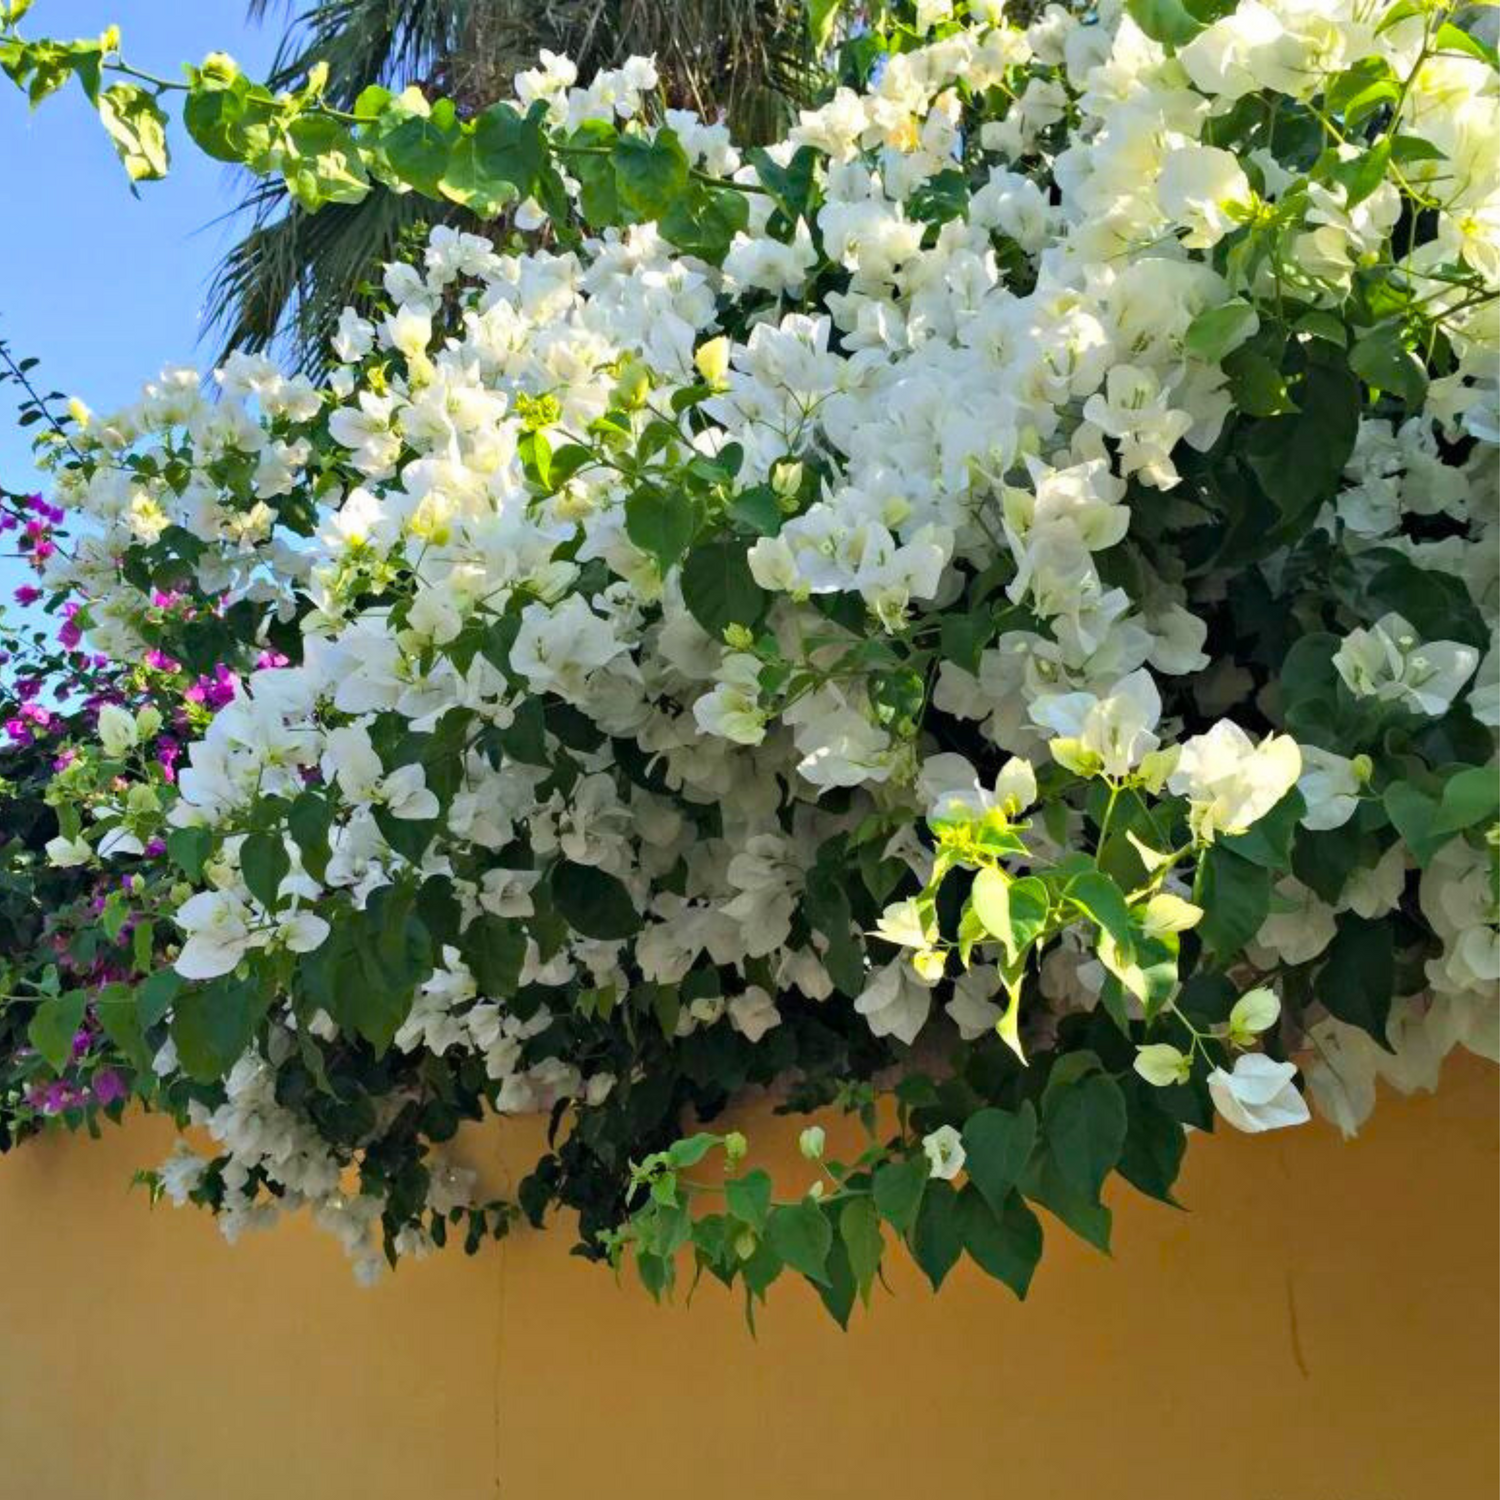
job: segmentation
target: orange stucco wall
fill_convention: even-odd
[[[1452,1060],[1436,1098],[1385,1099],[1365,1135],[1348,1145],[1322,1124],[1274,1138],[1215,1137],[1190,1148],[1182,1188],[1187,1214],[1119,1193],[1114,1260],[1098,1256],[1049,1222],[1047,1251],[1027,1304],[962,1267],[936,1299],[904,1261],[872,1311],[842,1335],[801,1286],[776,1286],[752,1342],[735,1301],[706,1285],[692,1305],[655,1309],[637,1288],[567,1257],[567,1235],[524,1233],[470,1261],[455,1251],[403,1270],[371,1291],[355,1287],[336,1246],[299,1223],[227,1248],[204,1215],[158,1207],[127,1187],[130,1170],[163,1154],[170,1132],[145,1118],[103,1140],[36,1143],[0,1164],[0,1500],[428,1500],[699,1500],[927,1500],[1062,1500],[1099,1496],[1149,1500],[1492,1500],[1497,1492],[1497,1073],[1485,1064]],[[754,1118],[752,1140],[797,1179],[793,1123]]]

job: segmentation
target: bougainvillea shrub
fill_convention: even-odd
[[[838,84],[776,147],[741,151],[722,126],[657,106],[649,60],[586,81],[551,56],[482,116],[375,88],[348,119],[306,93],[274,100],[217,57],[180,84],[188,134],[211,153],[284,175],[308,207],[400,187],[498,214],[493,239],[440,230],[342,319],[326,386],[239,354],[212,376],[168,369],[124,412],[60,412],[44,439],[69,540],[42,568],[95,651],[128,677],[47,784],[49,866],[83,873],[142,942],[105,974],[20,964],[35,1051],[66,1076],[55,1038],[93,1027],[125,1055],[130,1091],[202,1129],[152,1180],[239,1230],[304,1207],[343,1241],[359,1271],[571,1207],[587,1254],[633,1262],[653,1292],[670,1285],[681,1253],[756,1299],[783,1269],[809,1277],[842,1321],[900,1237],[936,1285],[964,1253],[1023,1295],[1042,1245],[1037,1207],[1107,1247],[1106,1179],[1169,1200],[1189,1129],[1290,1127],[1318,1108],[1350,1133],[1369,1115],[1377,1082],[1431,1088],[1446,1052],[1497,1050],[1497,405],[1500,89],[1491,48],[1441,4],[1140,0],[1010,24],[999,3],[919,3],[833,33]],[[715,1117],[762,1087],[788,1109],[841,1105],[870,1129],[856,1162],[826,1162],[821,1129],[802,1135],[813,1188],[779,1200],[746,1139]],[[546,1111],[552,1143],[511,1204],[485,1200],[442,1152],[462,1121]],[[166,91],[91,83],[133,176],[166,171]],[[24,87],[91,67],[11,31],[0,59]]]

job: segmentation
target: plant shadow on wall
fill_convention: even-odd
[[[209,1134],[147,1176],[152,1190],[214,1211],[229,1236],[301,1208],[342,1240],[361,1277],[461,1236],[468,1248],[561,1206],[578,1211],[582,1254],[634,1266],[653,1294],[671,1286],[681,1251],[755,1305],[781,1273],[805,1276],[844,1323],[899,1239],[937,1285],[963,1254],[1023,1295],[1042,1246],[1038,1205],[1096,1246],[1109,1246],[1108,1177],[1169,1202],[1189,1127],[1268,1131],[1308,1119],[1307,1093],[1347,1133],[1369,1114],[1376,1079],[1429,1088],[1452,1046],[1497,1053],[1496,289],[1500,219],[1482,157],[1500,116],[1495,54],[1446,7],[1398,2],[1382,13],[1146,0],[1011,25],[993,4],[813,8],[827,86],[777,145],[742,150],[727,127],[663,108],[646,58],[586,77],[551,55],[491,106],[374,86],[334,104],[322,70],[276,94],[216,56],[174,82],[135,68],[118,43],[34,40],[10,0],[0,64],[35,100],[76,79],[138,182],[167,172],[170,106],[197,147],[282,183],[307,213],[406,192],[492,221],[487,237],[441,226],[338,323],[322,383],[242,351],[224,360],[211,401],[192,372],[165,371],[126,412],[35,405],[54,498],[10,505],[68,640],[21,642],[6,823],[8,1138],[118,1115],[129,1096]],[[802,1135],[820,1185],[782,1202],[737,1131],[684,1134],[762,1085],[795,1111],[837,1105],[869,1127],[855,1161],[829,1161],[817,1126]],[[487,1112],[549,1114],[549,1148],[510,1202],[484,1200],[442,1147]],[[81,673],[85,703],[36,719],[37,686]]]

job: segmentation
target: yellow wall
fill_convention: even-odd
[[[1126,1192],[1117,1195],[1116,1259],[1104,1260],[1049,1222],[1047,1250],[1028,1304],[962,1268],[935,1300],[903,1258],[888,1296],[841,1335],[802,1286],[777,1286],[752,1342],[734,1300],[706,1285],[692,1306],[655,1309],[638,1289],[567,1256],[568,1235],[523,1233],[472,1261],[453,1251],[359,1290],[335,1245],[299,1223],[227,1248],[205,1215],[150,1206],[126,1186],[131,1168],[163,1155],[170,1132],[144,1119],[104,1140],[30,1145],[0,1164],[0,1500],[427,1500],[700,1500],[928,1500],[1093,1500],[1493,1500],[1498,1488],[1496,1072],[1469,1059],[1450,1062],[1437,1098],[1384,1100],[1365,1136],[1347,1146],[1322,1124],[1273,1138],[1217,1137],[1189,1149],[1181,1214]],[[790,1173],[794,1124],[753,1120],[752,1146],[771,1143]]]

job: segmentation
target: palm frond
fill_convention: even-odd
[[[510,93],[514,73],[532,65],[543,48],[571,56],[585,79],[634,55],[656,56],[667,103],[727,121],[740,141],[764,142],[779,136],[795,106],[812,98],[821,81],[811,45],[803,0],[316,0],[298,12],[295,0],[248,0],[250,18],[261,23],[280,11],[286,26],[270,73],[272,87],[290,87],[321,62],[328,65],[328,98],[345,109],[371,81],[399,87],[412,83],[453,98],[467,115]],[[280,183],[252,182],[232,216],[247,218],[250,226],[219,267],[208,290],[206,334],[222,341],[222,351],[279,347],[311,374],[325,370],[328,340],[343,306],[362,303],[361,288],[397,252],[403,235],[420,221],[453,223],[478,234],[493,229],[458,208],[378,190],[356,206],[329,205],[309,216],[292,201]]]

